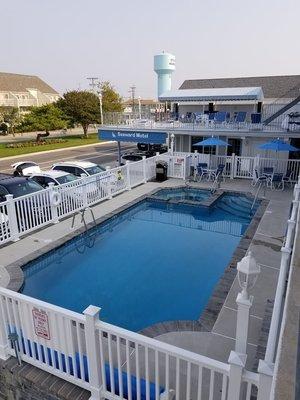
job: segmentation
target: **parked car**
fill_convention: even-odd
[[[126,163],[127,161],[131,162],[135,162],[140,161],[143,159],[143,156],[146,156],[146,158],[153,156],[153,153],[151,152],[127,152],[121,155],[121,165],[127,164]]]
[[[20,161],[22,162],[18,162],[11,165],[13,167],[14,173],[13,171],[14,176],[28,176],[33,173],[37,173],[41,171],[41,170],[38,164],[34,162],[30,161]]]
[[[137,147],[139,151],[143,151],[152,152],[154,156],[156,152],[163,153],[167,152],[168,150],[168,149],[167,145],[163,144],[153,144],[141,143],[137,143]]]
[[[33,225],[41,220],[50,215],[50,206],[46,201],[46,204],[41,204],[30,197],[20,204],[15,204],[16,213],[18,228],[20,230],[27,230],[29,225]],[[18,198],[22,196],[29,195],[43,190],[44,188],[36,182],[30,178],[6,176],[7,177],[0,177],[0,203],[6,201],[6,195],[12,194],[14,198]],[[5,218],[4,221],[7,225],[7,221]]]
[[[38,191],[43,190],[43,187],[36,182],[29,178],[21,177],[15,177],[9,176],[1,177],[0,175],[0,202],[6,201],[6,195],[11,194],[16,198],[33,193]]]
[[[48,187],[49,183],[54,183],[54,185],[59,185],[67,183],[72,182],[78,179],[78,176],[76,176],[70,173],[64,171],[56,170],[45,170],[47,171],[42,171],[38,173],[34,173],[30,175],[31,179],[38,183],[45,188]]]
[[[69,162],[62,162],[53,164],[52,169],[54,170],[58,170],[67,172],[77,176],[80,177],[84,174],[87,176],[95,175],[106,170],[103,166],[91,162],[85,161],[71,161]]]

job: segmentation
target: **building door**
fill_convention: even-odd
[[[227,155],[230,156],[234,153],[235,155],[240,156],[241,154],[241,139],[229,138],[228,140],[228,144],[231,145],[227,147]]]

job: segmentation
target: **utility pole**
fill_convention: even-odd
[[[132,114],[134,114],[135,102],[135,94],[136,86],[133,84],[130,88],[129,93],[130,91],[132,102]]]
[[[99,85],[99,78],[97,77],[88,77],[89,85],[91,87],[91,91],[94,93],[98,92],[96,90],[96,89]]]

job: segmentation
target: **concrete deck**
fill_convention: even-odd
[[[254,303],[251,310],[250,329],[248,344],[249,352],[247,367],[253,369],[257,349],[261,336],[261,328],[266,306],[269,300],[274,298],[280,262],[280,250],[285,232],[292,194],[291,189],[283,192],[266,190],[265,197],[270,201],[250,245],[251,251],[261,265],[261,273],[253,291]],[[230,351],[234,348],[234,344],[236,317],[236,305],[235,300],[239,290],[236,277],[211,332],[203,332],[181,331],[165,333],[156,337],[158,339],[216,359],[222,361],[227,362]],[[4,247],[0,249],[2,264],[0,272],[0,284],[18,290],[22,279],[19,267],[38,256],[72,237],[75,232],[71,228],[71,217],[58,223],[31,234],[17,242]],[[124,193],[108,201],[103,202],[93,208],[96,220],[109,215],[116,210],[162,186],[178,186],[183,184],[182,180],[171,179],[162,184],[151,182]],[[256,192],[248,180],[228,180],[220,186],[224,189],[245,192]],[[197,183],[196,186],[206,188],[211,185],[206,183]],[[76,229],[83,230],[78,224]],[[77,221],[79,225],[79,216]]]

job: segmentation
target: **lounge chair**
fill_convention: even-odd
[[[227,117],[228,113],[223,111],[218,111],[220,112],[217,112],[214,119],[214,123],[217,124],[222,124],[226,123],[227,119]]]
[[[234,122],[238,124],[238,126],[241,126],[245,124],[246,120],[247,112],[243,111],[240,111],[239,113],[238,111],[235,117]]]

